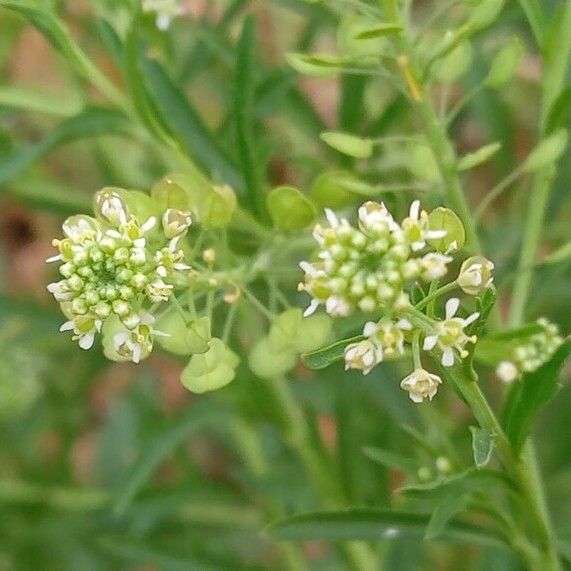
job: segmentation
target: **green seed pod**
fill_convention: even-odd
[[[239,357],[227,347],[221,339],[213,338],[211,341],[209,350],[203,354],[199,355],[193,355],[181,374],[181,381],[184,386],[193,392],[201,394],[222,388],[231,382],[235,376],[235,369],[239,362]]]
[[[282,349],[278,349],[273,346],[269,337],[265,337],[258,342],[253,348],[249,356],[249,365],[253,373],[262,378],[270,379],[282,375],[294,367],[296,360],[295,352]]]
[[[435,239],[428,239],[429,244],[441,253],[448,253],[458,251],[465,245],[465,231],[462,222],[459,218],[452,210],[442,207],[438,207],[430,212],[428,219],[428,230],[445,230],[446,234],[444,237]]]
[[[187,324],[178,312],[173,310],[169,312],[158,320],[156,325],[156,329],[168,334],[168,337],[157,337],[156,341],[158,345],[168,352],[178,355],[184,355],[201,354],[207,352],[210,347],[210,320],[206,316]]]

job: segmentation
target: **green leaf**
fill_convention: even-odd
[[[543,168],[555,162],[563,153],[567,145],[568,137],[566,129],[559,129],[551,135],[540,142],[537,146],[528,156],[523,166],[525,172],[534,172]]]
[[[328,78],[336,77],[342,70],[343,66],[347,63],[347,59],[332,55],[322,54],[287,53],[285,56],[287,62],[293,69],[299,73],[313,77]]]
[[[546,122],[546,126],[545,129],[547,133],[550,133],[566,124],[571,108],[571,86],[568,86],[559,94],[552,104],[550,108]]]
[[[499,151],[502,145],[498,141],[493,143],[489,144],[482,147],[476,151],[468,154],[459,159],[457,166],[458,171],[464,171],[469,170],[489,160],[493,155]]]
[[[416,461],[405,457],[390,451],[375,447],[365,447],[363,450],[364,454],[371,460],[388,468],[402,471],[409,474],[416,474],[418,469],[418,465]]]
[[[446,477],[442,477],[435,481],[424,484],[418,484],[406,486],[399,489],[398,493],[405,495],[407,497],[427,500],[444,498],[451,494],[458,495],[481,491],[487,491],[488,493],[492,491],[511,489],[511,484],[507,477],[503,474],[499,472],[487,469],[477,470],[474,467],[463,472]]]
[[[236,71],[233,102],[234,116],[236,123],[237,149],[242,175],[244,179],[247,191],[245,196],[252,210],[256,212],[260,219],[267,218],[263,172],[265,159],[261,151],[260,145],[256,143],[256,134],[253,123],[256,88],[256,78],[260,63],[257,59],[257,45],[255,20],[253,16],[248,16],[244,22],[237,49]]]
[[[282,186],[273,189],[267,196],[267,207],[274,226],[285,231],[300,229],[307,227],[316,217],[316,207],[297,189],[290,186]]]
[[[0,163],[0,185],[20,175],[33,163],[57,147],[75,140],[118,133],[123,134],[131,134],[132,130],[129,120],[119,111],[98,107],[92,107],[73,117],[65,120],[50,131],[46,137],[39,142],[19,149],[5,157]]]
[[[560,389],[559,377],[564,364],[571,353],[571,341],[567,338],[553,355],[551,359],[533,372],[525,373],[519,381],[515,383],[510,392],[504,413],[504,425],[508,436],[515,450],[519,453],[528,436],[536,417],[543,407],[548,404]]]
[[[434,540],[442,537],[445,533],[447,527],[455,516],[466,508],[469,501],[469,497],[465,495],[451,495],[444,499],[436,506],[428,523],[425,532],[424,539],[428,541]]]
[[[207,168],[214,178],[229,184],[238,191],[244,191],[244,180],[219,143],[198,114],[179,87],[168,75],[160,64],[156,61],[147,59],[142,64],[142,69],[148,90],[158,110],[171,131],[189,155]]]
[[[380,23],[365,30],[355,35],[355,39],[362,40],[367,40],[386,36],[395,34],[401,32],[403,28],[400,24],[392,23]]]
[[[26,110],[26,111],[44,113],[50,115],[66,117],[72,116],[81,112],[81,101],[69,93],[64,96],[60,95],[54,95],[19,86],[5,85],[0,87],[0,107],[8,107]]]
[[[207,425],[220,422],[221,417],[212,406],[212,402],[204,402],[210,405],[201,407],[193,405],[188,413],[183,415],[174,421],[158,436],[150,442],[146,442],[144,448],[134,462],[129,475],[123,482],[116,494],[114,502],[114,512],[118,515],[123,514],[127,509],[140,490],[144,487],[164,461],[189,437],[199,432]]]
[[[302,359],[303,363],[310,369],[317,370],[325,368],[335,362],[342,360],[344,356],[345,347],[350,344],[361,341],[365,338],[362,334],[354,337],[341,340],[318,350],[303,354]]]
[[[510,81],[517,71],[520,65],[524,55],[524,48],[522,42],[516,37],[512,37],[508,43],[497,53],[492,62],[490,70],[484,82],[487,86],[495,88],[499,87]]]
[[[494,446],[495,436],[487,430],[479,427],[471,426],[470,429],[472,436],[472,446],[474,462],[477,469],[484,468],[490,461]]]
[[[365,139],[350,134],[339,132],[329,131],[321,134],[321,138],[327,145],[344,154],[356,158],[361,158],[363,159],[371,157],[373,152],[373,142],[369,139]]]
[[[544,43],[546,26],[545,23],[545,18],[541,7],[540,0],[519,0],[519,2],[524,11],[539,47],[542,48]]]
[[[270,536],[278,540],[290,541],[321,540],[333,541],[370,540],[376,541],[382,539],[390,540],[407,538],[420,540],[430,519],[430,515],[399,512],[373,508],[353,508],[339,511],[318,512],[296,515],[273,522],[266,530]],[[501,537],[481,527],[452,520],[441,535],[441,539],[453,542],[489,546],[505,546]]]
[[[568,260],[571,256],[571,242],[567,242],[567,243],[560,247],[550,254],[543,260],[542,264],[555,264],[564,261]]]

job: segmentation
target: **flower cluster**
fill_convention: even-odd
[[[420,349],[436,354],[444,367],[452,367],[456,361],[466,358],[470,353],[468,345],[476,342],[476,336],[469,333],[469,328],[479,317],[478,311],[464,318],[458,315],[460,300],[454,296],[446,301],[444,318],[436,319],[433,309],[422,311],[439,297],[455,287],[470,295],[479,295],[492,285],[494,264],[481,256],[470,257],[464,262],[456,279],[438,289],[437,281],[446,275],[451,256],[462,245],[464,232],[461,222],[452,211],[440,208],[429,214],[421,210],[419,201],[411,204],[408,216],[399,225],[382,203],[367,202],[358,209],[358,227],[353,226],[345,219],[339,220],[332,211],[326,209],[327,229],[317,225],[313,235],[319,246],[316,262],[303,261],[300,265],[305,273],[305,280],[298,288],[311,294],[312,300],[304,315],[311,315],[321,304],[331,316],[347,316],[358,310],[379,315],[379,320],[365,323],[361,339],[346,346],[344,351],[345,369],[359,370],[365,375],[386,358],[403,356],[407,342],[412,348],[414,371],[401,381],[401,386],[415,403],[433,399],[442,381],[440,377],[422,368]],[[409,297],[412,284],[420,281],[431,282],[431,300],[422,301],[413,307]]]
[[[96,218],[81,215],[69,218],[62,226],[64,237],[53,242],[60,252],[47,260],[51,262],[61,262],[59,269],[62,279],[48,285],[48,289],[60,303],[62,310],[69,320],[61,326],[61,331],[73,331],[73,337],[83,349],[89,349],[93,344],[96,333],[101,332],[105,320],[114,319],[120,323],[122,330],[116,332],[117,350],[136,362],[152,348],[152,317],[145,308],[169,300],[178,274],[191,268],[182,262],[184,254],[178,246],[179,240],[190,226],[190,215],[167,209],[162,218],[162,230],[158,226],[156,217],[152,216],[142,223],[129,210],[121,194],[113,189],[98,192],[95,199]]]
[[[184,13],[183,7],[181,5],[180,0],[143,0],[143,11],[157,14],[156,15],[156,25],[158,29],[163,31],[169,29],[172,20]]]
[[[559,334],[558,326],[543,318],[536,321],[542,330],[528,338],[525,343],[517,345],[512,351],[511,359],[506,360],[501,362],[496,369],[496,373],[501,380],[507,383],[512,382],[524,373],[534,371],[550,359],[553,354],[562,343],[563,339]]]
[[[325,210],[329,226],[324,228],[317,224],[313,235],[319,246],[318,261],[311,263],[303,261],[300,265],[305,273],[305,281],[299,287],[311,295],[312,301],[305,314],[312,314],[320,305],[324,305],[327,313],[333,316],[347,316],[357,309],[366,312],[373,312],[385,307],[404,309],[410,304],[406,286],[418,278],[428,281],[442,278],[447,273],[447,265],[453,258],[435,251],[422,252],[427,249],[427,240],[442,238],[446,231],[429,229],[427,212],[420,211],[420,203],[416,200],[411,206],[409,216],[398,225],[383,203],[367,202],[360,207],[358,213],[358,229],[344,219],[339,220],[331,210]]]

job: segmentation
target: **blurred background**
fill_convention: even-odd
[[[84,352],[57,330],[63,318],[44,286],[53,279],[53,269],[45,263],[65,216],[90,210],[92,192],[106,185],[145,190],[178,164],[138,126],[112,115],[113,102],[80,78],[37,30],[17,13],[0,7],[0,570],[209,569],[280,569],[279,548],[258,533],[273,511],[258,498],[262,493],[276,498],[292,512],[316,504],[298,465],[287,452],[264,402],[264,390],[245,370],[222,397],[192,397],[178,381],[183,363],[156,351],[142,366],[107,362],[98,348]],[[356,168],[353,160],[327,149],[318,138],[324,129],[340,129],[375,138],[416,132],[406,100],[379,77],[300,78],[285,64],[287,51],[336,51],[345,44],[335,11],[296,0],[237,1],[185,0],[183,13],[165,34],[157,30],[149,14],[137,30],[146,56],[155,58],[189,101],[185,112],[168,118],[188,130],[184,147],[201,166],[213,172],[211,153],[232,167],[236,159],[236,44],[246,13],[255,15],[258,45],[254,99],[247,111],[261,143],[267,186],[291,183],[306,191],[324,170]],[[450,130],[461,155],[492,141],[502,141],[502,150],[466,178],[471,204],[476,205],[493,185],[510,173],[536,143],[541,68],[530,31],[517,2],[509,2],[498,21],[471,43],[470,64],[454,82],[437,89],[434,97],[450,108],[484,76],[491,57],[508,36],[517,35],[526,45],[525,59],[509,87],[482,90],[456,119]],[[416,442],[398,426],[422,427],[424,421],[395,384],[349,374],[332,382],[331,373],[311,373],[299,366],[296,394],[313,419],[315,437],[324,451],[338,449],[345,484],[356,505],[388,505],[400,474],[368,463],[359,450],[368,443],[412,451]],[[53,3],[72,36],[117,89],[127,89],[120,41],[129,31],[128,1],[75,0]],[[537,436],[550,502],[558,529],[571,529],[571,392],[567,386],[542,417]],[[487,210],[480,228],[488,256],[497,264],[496,280],[505,310],[514,275],[530,180],[524,176]],[[517,564],[504,554],[399,541],[389,547],[389,569],[518,569]],[[571,325],[571,260],[537,269],[527,317],[548,316],[567,334]],[[569,152],[560,164],[545,225],[542,255],[571,240],[571,164]],[[405,152],[388,147],[359,171],[372,182],[433,182],[430,173]],[[303,546],[315,569],[344,568],[326,545],[315,542]],[[246,441],[257,446],[256,432],[268,454],[270,466],[248,466]],[[470,421],[465,409],[454,404],[454,394],[442,395],[439,407],[452,406],[447,428]],[[415,1],[414,16],[421,23],[439,3]],[[149,88],[163,110],[174,108],[160,83]],[[385,198],[400,209],[414,194],[393,194]],[[72,121],[88,108],[93,125]],[[546,11],[555,10],[559,2],[545,0]],[[296,297],[294,277],[291,300],[301,305],[306,302]],[[454,12],[441,26],[454,25]],[[234,437],[241,431],[242,450]]]

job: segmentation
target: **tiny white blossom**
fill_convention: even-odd
[[[112,225],[117,226],[126,224],[128,220],[128,209],[120,195],[116,191],[105,189],[98,192],[95,196],[95,208],[98,213]]]
[[[430,401],[436,395],[439,385],[442,382],[439,376],[431,373],[422,368],[418,368],[405,378],[402,381],[400,385],[402,389],[407,391],[411,400],[416,403],[422,403],[427,397]]]
[[[439,279],[445,276],[447,272],[447,264],[451,262],[454,258],[438,253],[427,253],[421,260],[421,277],[426,281],[431,281]]]
[[[457,350],[461,358],[465,358],[469,354],[465,349],[465,345],[469,342],[476,343],[476,336],[467,336],[464,329],[475,321],[479,316],[478,312],[473,313],[468,317],[464,319],[455,316],[460,304],[459,298],[451,298],[446,302],[445,315],[445,320],[438,323],[434,334],[426,336],[424,340],[423,347],[424,351],[429,351],[433,349],[438,345],[442,352],[441,362],[444,367],[451,367],[454,363],[454,349]]]
[[[372,370],[372,368],[382,361],[382,351],[375,343],[368,339],[366,339],[359,342],[348,345],[345,349],[344,358],[345,356],[345,370],[354,369],[361,370],[365,376],[367,374]]]
[[[458,286],[466,293],[470,295],[478,295],[492,284],[493,280],[492,273],[494,266],[492,262],[481,256],[474,256],[465,260],[461,267],[457,280]]]
[[[520,374],[518,369],[515,363],[510,361],[503,361],[496,367],[496,374],[501,381],[508,384],[514,381]]]

